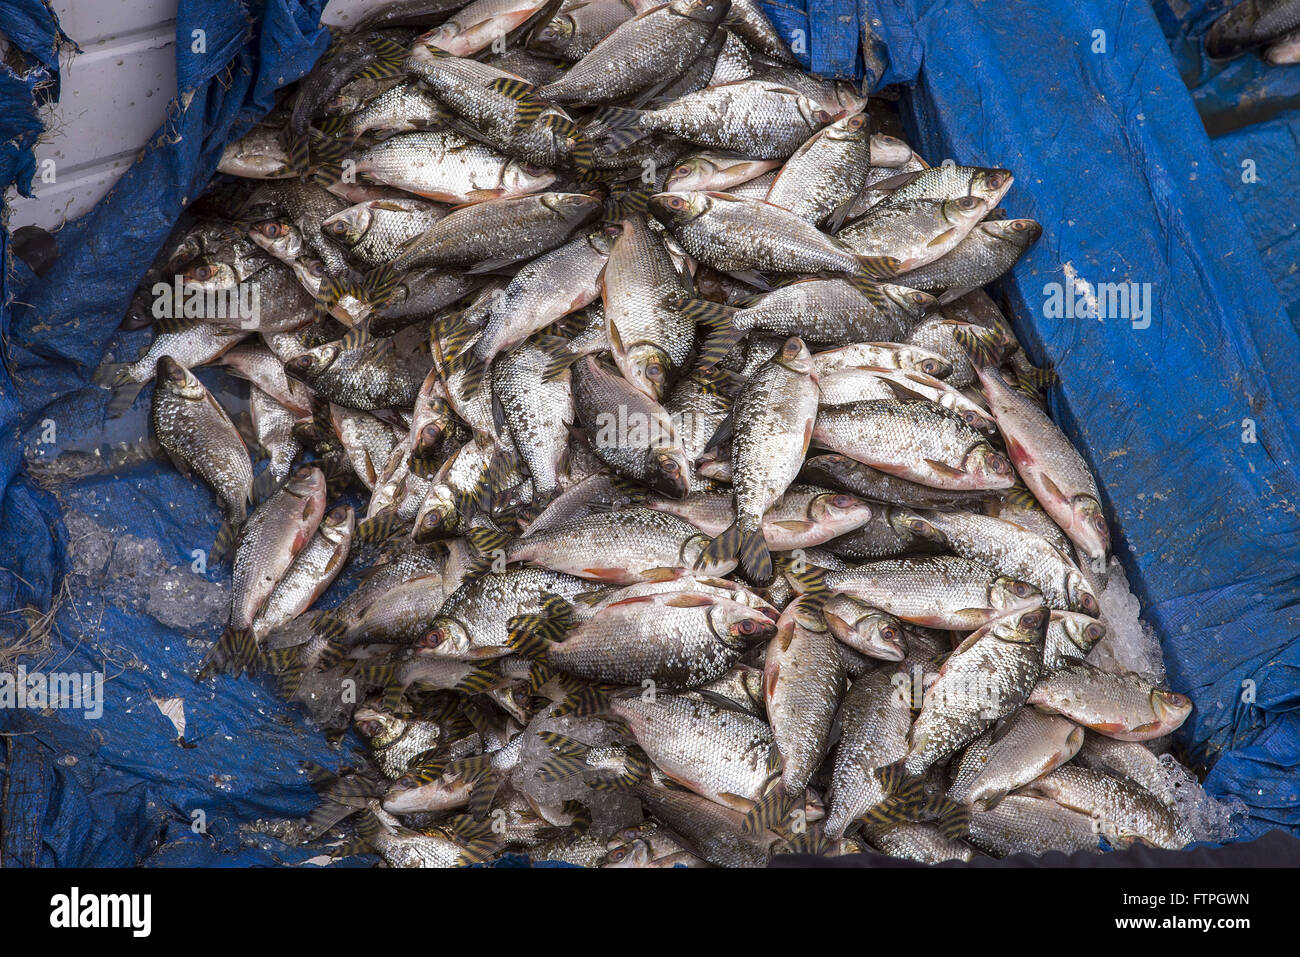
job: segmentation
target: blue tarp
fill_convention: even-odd
[[[1259,239],[1259,217],[1219,169],[1226,142],[1208,140],[1155,16],[1146,2],[1019,0],[882,0],[870,3],[768,4],[774,19],[814,70],[901,87],[903,120],[922,155],[1014,169],[1009,212],[1042,221],[1044,238],[1003,284],[1019,335],[1035,359],[1060,370],[1052,410],[1086,453],[1101,483],[1119,554],[1165,649],[1172,683],[1197,705],[1181,736],[1196,758],[1212,768],[1206,786],[1251,807],[1246,837],[1279,825],[1300,830],[1300,719],[1296,712],[1300,656],[1300,433],[1300,348],[1283,282]],[[243,841],[236,826],[255,818],[302,816],[313,803],[297,762],[340,763],[341,758],[262,682],[246,679],[193,684],[203,644],[217,629],[178,621],[173,591],[200,610],[220,598],[220,575],[187,571],[193,549],[210,544],[219,518],[205,489],[152,464],[43,492],[20,467],[24,450],[37,448],[51,422],[75,448],[103,439],[103,394],[86,382],[112,343],[130,295],[182,208],[210,176],[220,148],[268,109],[273,89],[302,75],[326,44],[316,22],[322,2],[182,0],[177,29],[183,52],[195,25],[209,31],[207,55],[180,54],[180,89],[194,96],[95,211],[58,233],[60,262],[40,280],[7,256],[4,303],[5,372],[0,373],[0,607],[53,609],[45,658],[63,670],[108,671],[104,716],[0,711],[0,858],[27,864],[241,864],[301,861],[302,850]],[[1044,309],[1049,283],[1149,283],[1150,321],[1048,318]],[[0,30],[49,51],[54,24],[38,0],[15,0],[0,10]],[[0,120],[7,132],[31,125],[31,92],[0,77]],[[154,701],[185,698],[185,747]],[[7,182],[32,167],[21,148],[0,155]],[[101,588],[56,597],[68,571],[73,582],[100,581]],[[117,356],[129,355],[147,332],[113,344]],[[1269,155],[1289,162],[1280,134]],[[191,828],[196,810],[205,815],[206,833]]]

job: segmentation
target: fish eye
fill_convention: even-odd
[[[881,637],[888,641],[896,641],[901,639],[901,635],[896,627],[889,625],[885,625],[880,630]]]
[[[209,265],[195,267],[194,273],[194,277],[199,280],[205,280],[213,278],[216,274],[216,267]]]
[[[628,850],[621,847],[610,852],[608,857],[610,862],[615,863],[621,863],[628,855]]]
[[[743,635],[749,635],[755,633],[758,627],[756,622],[751,619],[746,619],[739,622],[736,627],[738,632]]]
[[[1030,629],[1038,629],[1043,623],[1044,617],[1044,613],[1040,611],[1036,611],[1025,615],[1020,619],[1020,623],[1023,628]]]
[[[441,428],[435,423],[430,423],[423,428],[422,433],[423,439],[428,442],[434,442],[441,436]]]
[[[685,209],[688,205],[685,199],[678,197],[673,197],[668,201],[668,205],[671,209],[680,210]]]
[[[1096,598],[1090,594],[1085,593],[1080,598],[1080,604],[1086,613],[1093,615],[1099,613],[1099,607]]]
[[[658,362],[647,364],[645,371],[646,376],[652,380],[657,382],[663,379],[664,372],[663,367]]]
[[[939,365],[935,360],[927,359],[922,362],[919,370],[928,375],[934,376],[939,369]]]
[[[860,129],[865,125],[865,117],[861,114],[857,114],[851,119],[847,125],[849,129],[855,130]]]
[[[324,230],[331,235],[342,236],[346,234],[347,230],[347,226],[342,220],[324,225]]]
[[[661,470],[668,474],[673,475],[679,473],[679,467],[676,461],[670,458],[665,458],[661,464]]]
[[[1084,630],[1084,634],[1086,638],[1094,642],[1101,640],[1105,635],[1107,629],[1099,623],[1091,623]]]
[[[1013,593],[1018,597],[1025,598],[1030,596],[1034,590],[1029,584],[1022,582],[1016,582],[1012,587]]]
[[[436,511],[430,511],[425,516],[422,524],[426,528],[435,528],[440,526],[443,521],[441,514]]]
[[[315,262],[309,268],[309,272],[313,277],[320,278],[325,275],[325,269],[323,263]]]
[[[691,173],[692,169],[690,165],[684,164],[676,168],[673,175],[681,176],[685,176]]]
[[[979,200],[972,196],[963,196],[957,200],[958,207],[963,210],[971,210],[977,207]]]
[[[1028,227],[1026,221],[1018,220],[1011,223],[1011,228],[1015,231],[1025,231]]]
[[[854,498],[846,494],[836,494],[831,500],[832,505],[839,508],[846,508],[854,505]]]
[[[1107,532],[1107,526],[1104,517],[1100,515],[1095,515],[1092,519],[1093,526],[1100,532]]]

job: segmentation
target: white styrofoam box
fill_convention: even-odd
[[[46,131],[36,147],[37,175],[33,183],[34,198],[28,199],[11,190],[10,229],[33,223],[52,229],[88,210],[112,186],[162,124],[176,92],[174,37],[178,0],[52,0],[62,28],[81,48],[82,52],[63,59],[60,100],[44,111]]]
[[[37,145],[37,176],[33,183],[34,198],[27,199],[10,190],[10,230],[33,223],[52,230],[90,209],[113,185],[163,123],[176,94],[175,27],[178,0],[52,0],[62,28],[83,50],[63,63],[60,101],[45,111],[46,132]],[[389,0],[330,0],[322,18],[325,23],[345,27]],[[53,160],[53,182],[44,182],[43,177]]]

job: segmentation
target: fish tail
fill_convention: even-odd
[[[199,681],[219,673],[240,674],[244,669],[247,644],[251,643],[255,653],[256,645],[250,629],[234,629],[228,628],[208,652],[197,676]]]
[[[233,556],[234,548],[238,533],[237,525],[228,518],[222,522],[209,553],[209,564],[220,564],[225,562]]]
[[[997,367],[1007,355],[1005,339],[996,330],[970,326],[954,329],[953,338],[965,351],[976,368]]]
[[[615,153],[620,152],[650,135],[649,131],[643,128],[642,121],[643,111],[621,107],[610,106],[600,109],[595,115],[593,122],[605,127],[606,131],[599,137],[603,148],[609,152]]]
[[[538,337],[535,341],[536,346],[548,357],[548,362],[542,376],[542,381],[549,382],[561,378],[580,357],[578,353],[572,350],[568,340],[558,336],[545,335]]]
[[[753,836],[759,834],[766,830],[780,831],[794,804],[786,793],[779,779],[777,778],[763,795],[746,814],[742,826],[743,833]]]
[[[506,644],[515,652],[526,657],[543,658],[554,640],[548,621],[544,616],[536,614],[526,614],[512,617],[508,623],[508,634]]]
[[[129,376],[128,370],[132,363],[103,363],[94,370],[92,377],[94,384],[106,389],[113,389],[121,385],[127,384]]]
[[[705,566],[721,564],[733,558],[738,554],[741,543],[741,531],[739,523],[735,522],[707,544],[696,563],[697,570]]]
[[[544,731],[537,735],[554,755],[545,761],[539,769],[539,777],[546,782],[553,782],[587,770],[586,760],[590,750],[590,746],[556,732]]]
[[[437,348],[448,370],[454,370],[478,328],[463,317],[464,313],[458,313],[441,318],[433,327],[431,334],[437,341]]]
[[[969,806],[959,804],[944,796],[939,796],[928,802],[925,807],[925,816],[933,819],[943,836],[951,840],[963,840],[968,836],[971,810]]]
[[[346,648],[340,640],[329,640],[318,656],[317,665],[323,671],[337,666],[343,659],[346,653]]]
[[[610,688],[596,685],[564,676],[560,686],[564,693],[551,712],[552,717],[575,716],[593,716],[602,714],[608,710]]]
[[[370,543],[381,543],[392,537],[401,528],[401,519],[395,507],[381,511],[357,524],[354,535],[357,540]]]
[[[470,397],[477,395],[482,386],[488,370],[488,363],[470,353],[462,353],[455,361],[454,365],[463,372],[462,387],[465,396]]]
[[[650,763],[648,758],[640,748],[630,747],[624,762],[624,769],[618,773],[602,773],[595,776],[588,783],[593,790],[607,792],[629,790],[648,779],[650,772]]]
[[[376,59],[359,73],[359,77],[369,79],[387,79],[401,75],[408,52],[406,48],[390,39],[379,37],[369,39],[368,44],[377,54]]]
[[[653,187],[645,188],[619,190],[608,198],[602,207],[602,218],[607,221],[618,222],[634,215],[646,216],[649,211],[649,200],[654,191]]]
[[[856,255],[859,264],[860,274],[868,279],[885,280],[891,279],[899,275],[903,266],[902,262],[895,257],[886,256]]]
[[[470,546],[481,556],[487,556],[504,550],[509,543],[511,538],[508,533],[485,527],[476,527],[470,529],[465,533],[465,537]]]
[[[118,418],[131,407],[144,387],[144,383],[124,382],[113,388],[105,411],[108,418]]]
[[[804,563],[799,568],[794,562],[784,568],[784,574],[796,591],[802,594],[829,594],[829,589],[826,582],[826,569]]]
[[[858,274],[851,277],[849,281],[860,294],[875,306],[882,309],[886,307],[886,297],[879,283],[863,274]]]
[[[756,521],[743,524],[738,520],[740,538],[738,551],[741,566],[745,573],[753,582],[763,584],[770,582],[773,575],[773,567],[771,557],[760,524]]]
[[[545,101],[538,97],[536,87],[526,81],[513,77],[502,77],[489,82],[487,88],[514,101],[515,109],[514,132],[523,134],[540,118],[547,105]]]
[[[332,643],[341,642],[347,631],[347,625],[344,619],[336,613],[327,611],[316,616],[312,623],[312,631],[315,636]]]
[[[401,284],[401,275],[390,262],[371,269],[359,280],[353,284],[352,295],[372,308],[379,308],[390,301]]]
[[[306,134],[294,137],[286,144],[287,162],[287,168],[295,175],[301,178],[305,178],[312,172],[311,155],[311,140]]]
[[[476,665],[454,686],[453,691],[467,695],[483,693],[502,686],[504,682],[502,675],[498,672],[491,662]]]
[[[349,119],[347,115],[341,114],[323,118],[316,122],[315,126],[317,130],[326,137],[333,138],[341,138],[349,132]]]
[[[712,371],[745,337],[745,331],[736,328],[732,318],[738,310],[734,307],[704,299],[689,298],[677,301],[683,317],[691,320],[703,327],[705,331],[697,360],[697,370],[704,372]]]
[[[268,464],[255,478],[252,487],[252,497],[254,502],[261,502],[270,497],[280,483],[280,478]]]

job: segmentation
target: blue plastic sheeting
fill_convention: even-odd
[[[68,571],[77,590],[56,602],[48,649],[26,665],[61,672],[106,672],[103,716],[95,720],[75,711],[0,710],[0,815],[4,822],[0,859],[8,865],[133,865],[161,845],[156,862],[188,864],[297,862],[320,851],[247,844],[236,825],[254,819],[302,816],[315,801],[297,764],[306,759],[335,766],[341,757],[266,685],[247,680],[197,684],[191,679],[201,651],[186,644],[185,603],[198,610],[220,600],[219,575],[190,573],[191,549],[210,546],[216,530],[210,494],[168,469],[151,466],[63,487],[58,497],[37,489],[20,466],[23,451],[37,446],[49,424],[55,427],[56,447],[91,447],[112,432],[101,432],[105,392],[87,384],[90,372],[104,356],[135,288],[182,210],[210,178],[225,144],[244,132],[273,106],[273,91],[305,74],[329,42],[318,21],[325,0],[181,0],[176,29],[179,101],[144,153],[96,209],[56,234],[61,258],[39,281],[20,262],[6,256],[5,371],[0,373],[0,489],[0,610],[0,639],[9,644],[28,623],[14,611],[29,605],[47,612]],[[0,8],[0,32],[54,71],[52,14],[40,0],[11,0]],[[31,89],[0,69],[0,116],[5,140],[35,123]],[[3,154],[5,182],[30,180],[31,157]],[[185,742],[155,702],[184,698]],[[61,518],[60,505],[80,517],[81,559]],[[129,359],[148,336],[136,333],[115,348]],[[194,53],[193,30],[205,31],[206,52]],[[150,555],[149,541],[165,544]]]
[[[1254,52],[1225,62],[1206,59],[1200,40],[1211,24],[1230,4],[1217,0],[1173,4],[1168,0],[1157,0],[1156,8],[1180,70],[1213,141],[1213,155],[1222,168],[1255,241],[1261,257],[1294,323],[1300,324],[1300,203],[1295,198],[1295,184],[1300,173],[1300,65],[1269,66]]]
[[[891,50],[921,51],[908,62],[923,67],[903,96],[904,120],[918,150],[930,159],[1008,167],[1017,180],[1004,203],[1012,214],[1043,223],[1043,238],[1003,284],[1019,335],[1036,362],[1055,365],[1063,381],[1052,392],[1053,413],[1083,451],[1100,482],[1119,557],[1162,642],[1173,687],[1191,696],[1196,708],[1179,735],[1198,759],[1213,766],[1206,783],[1212,794],[1239,796],[1251,810],[1246,837],[1274,827],[1300,828],[1300,557],[1300,431],[1300,340],[1219,165],[1150,6],[1144,2],[1012,2],[895,0],[881,3],[880,39]],[[1151,317],[1147,320],[1052,318],[1044,313],[1049,285],[1075,281],[1137,283],[1151,290]]]
[[[1037,361],[1055,363],[1064,381],[1052,394],[1054,412],[1087,454],[1102,484],[1120,555],[1166,650],[1172,682],[1197,703],[1182,737],[1213,768],[1207,786],[1253,808],[1247,834],[1300,825],[1296,700],[1300,549],[1295,428],[1300,342],[1228,188],[1147,4],[888,0],[847,12],[838,4],[767,6],[809,65],[828,74],[868,74],[872,84],[916,81],[901,103],[914,144],[929,158],[1008,166],[1018,175],[1007,207],[1044,223],[1044,238],[1004,284],[1020,335]],[[61,449],[127,439],[138,418],[104,426],[104,392],[87,385],[140,278],[180,211],[213,172],[219,149],[269,108],[273,89],[302,75],[327,43],[316,24],[322,3],[273,0],[237,12],[228,2],[183,0],[178,25],[181,89],[192,95],[118,187],[91,214],[57,234],[62,259],[41,281],[14,262],[3,316],[7,371],[0,374],[0,485],[0,607],[53,609],[46,662],[62,671],[107,671],[104,716],[0,710],[0,814],[5,822],[0,856],[18,864],[296,864],[316,853],[243,834],[241,822],[306,814],[314,800],[297,767],[305,759],[336,767],[343,758],[259,680],[191,681],[206,641],[217,637],[206,609],[221,602],[224,575],[190,572],[191,551],[211,543],[219,518],[208,491],[167,468],[148,465],[43,491],[19,467],[23,450],[37,448],[51,422]],[[1150,283],[1151,323],[1047,318],[1043,286],[1065,281],[1066,267],[1083,281]],[[20,17],[55,36],[42,3],[20,0],[0,9],[0,28],[13,37]],[[5,123],[30,123],[30,92],[2,87]],[[155,702],[184,698],[184,741]],[[208,54],[191,59],[189,37],[195,27],[208,30]],[[142,331],[113,345],[120,359],[149,337]],[[176,595],[194,607],[193,621],[178,620]],[[1252,419],[1258,442],[1242,443],[1244,419]],[[24,623],[0,617],[6,637]],[[1092,53],[1096,30],[1104,31],[1104,52]]]

